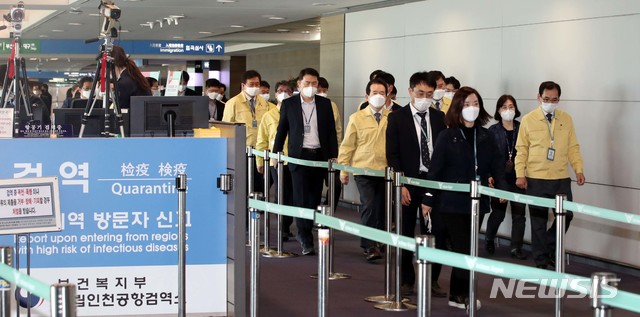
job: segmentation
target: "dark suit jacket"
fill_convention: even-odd
[[[214,119],[217,121],[221,121],[223,116],[224,110],[224,104],[220,101],[216,100],[215,102],[216,108],[216,115]],[[210,117],[211,119],[211,115],[210,113]]]
[[[402,106],[401,106],[394,101],[392,101],[391,113],[398,110],[402,108]],[[369,105],[368,101],[366,101],[362,103],[359,109],[359,110],[363,110],[364,109]]]
[[[118,100],[119,104],[118,104],[121,109],[126,109],[130,108],[130,98],[133,96],[151,96],[151,91],[148,89],[144,89],[138,86],[137,84],[129,74],[128,71],[125,70],[121,75],[117,82],[118,94],[119,92]]]
[[[186,88],[184,95],[185,96],[198,96],[200,95],[196,93],[195,90],[188,88]]]
[[[295,158],[301,158],[304,133],[304,126],[301,102],[301,98],[298,94],[294,96],[283,100],[280,111],[280,117],[273,148],[273,153],[282,152],[285,140],[288,135],[288,156]],[[326,98],[316,95],[315,97],[318,132],[321,148],[321,159],[325,161],[331,158],[336,158],[338,154],[338,148],[334,117],[330,100]],[[290,170],[295,170],[295,164],[289,164]]]
[[[396,111],[390,113],[388,119],[388,124],[386,132],[386,155],[388,163],[396,172],[401,170],[408,177],[418,177],[419,173],[421,155],[419,144],[419,139],[415,127],[415,120],[412,115],[411,106],[407,105]],[[436,141],[440,132],[447,128],[444,122],[444,113],[440,111],[430,107],[428,111],[433,145],[435,147]]]

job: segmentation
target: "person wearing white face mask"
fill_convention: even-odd
[[[580,186],[585,183],[585,177],[583,173],[583,162],[572,119],[569,114],[557,108],[560,99],[561,89],[557,83],[550,81],[540,83],[538,97],[539,106],[524,116],[521,123],[516,145],[517,155],[515,160],[516,184],[519,188],[526,190],[527,195],[552,198],[559,194],[566,195],[568,201],[572,201],[571,180],[568,169],[570,163],[576,175],[576,183]],[[555,267],[555,261],[556,221],[547,231],[548,208],[529,206],[531,223],[531,237],[533,255],[537,268]],[[567,231],[573,216],[572,211],[566,210],[566,229]]]
[[[270,107],[272,108],[276,106],[271,100],[270,97],[270,84],[266,81],[262,80],[260,84],[260,97],[262,98],[269,103]]]
[[[443,104],[440,110],[444,112],[446,114],[450,106],[452,100],[455,93],[461,86],[460,82],[454,77],[452,75],[451,77],[445,78],[445,91],[443,99]]]
[[[224,110],[224,104],[218,100],[219,92],[219,88],[220,82],[214,78],[209,78],[205,83],[205,94],[209,99],[209,110],[210,118],[217,121],[221,121],[223,116]]]
[[[380,78],[375,78],[366,85],[366,98],[368,102],[368,107],[353,114],[349,118],[344,139],[340,146],[337,162],[343,165],[349,165],[354,167],[375,170],[383,170],[387,167],[386,150],[386,137],[387,119],[390,112],[384,108],[388,92],[388,85]],[[372,228],[383,230],[385,226],[384,215],[384,198],[385,182],[382,178],[363,175],[355,175],[354,179],[357,186],[362,207],[360,214],[362,224]],[[374,241],[362,238],[360,246],[364,251],[365,259],[370,262],[381,258],[381,253]],[[349,182],[349,176],[347,172],[341,171],[340,180],[346,186]]]
[[[516,176],[515,174],[514,163],[517,152],[515,149],[516,138],[518,134],[520,124],[516,119],[521,115],[514,97],[510,95],[502,95],[497,102],[494,117],[498,122],[490,127],[489,131],[493,136],[499,151],[503,156],[505,164],[505,179],[507,183],[507,190],[513,192],[524,194],[524,190],[520,189],[515,186]],[[522,250],[525,227],[525,212],[526,204],[519,203],[513,201],[509,202],[505,201],[501,202],[497,198],[492,198],[491,203],[492,211],[489,216],[486,229],[485,236],[486,241],[485,248],[489,254],[495,254],[495,238],[500,225],[505,217],[507,205],[511,204],[511,216],[512,220],[511,233],[511,244],[510,251],[511,257],[523,260],[527,258]],[[492,186],[494,180],[489,177],[489,185]]]
[[[314,68],[306,68],[300,71],[297,82],[301,94],[283,100],[280,111],[280,118],[273,148],[274,152],[282,151],[286,139],[289,157],[313,161],[326,161],[337,157],[338,147],[334,120],[330,100],[316,95],[319,75]],[[289,168],[292,176],[293,194],[293,202],[295,206],[306,208],[316,208],[321,202],[323,183],[326,174],[326,170],[290,163]],[[301,244],[303,255],[311,255],[315,254],[313,233],[312,235],[313,221],[299,218],[295,222],[298,229],[297,239]]]
[[[397,90],[395,86],[395,78],[392,74],[382,71],[376,71],[370,75],[370,79],[377,78],[382,80],[387,84],[389,92],[385,102],[385,108],[392,112],[400,109],[402,107],[398,103],[394,101],[395,96],[397,94]],[[367,107],[369,103],[366,99],[359,105],[359,109],[361,110]],[[395,91],[395,94],[391,92]]]
[[[263,117],[259,126],[256,146],[256,150],[263,151],[266,149],[273,150],[274,141],[277,133],[277,129],[280,118],[280,108],[283,100],[292,96],[292,89],[288,81],[284,80],[275,84],[276,92],[277,105],[267,112]],[[289,169],[285,165],[283,176],[284,183],[283,194],[284,205],[293,206],[292,195],[292,188],[291,175]],[[287,241],[293,236],[289,228],[293,222],[293,218],[289,216],[283,216],[282,234],[283,240]],[[272,159],[266,168],[270,168],[270,173],[273,183],[277,184],[278,178],[278,172],[276,166],[276,160]],[[263,157],[256,157],[256,164],[258,172],[264,173],[265,165]],[[286,140],[283,149],[283,155],[288,155]]]
[[[398,110],[392,112],[389,116],[386,134],[386,155],[389,166],[396,171],[401,171],[408,177],[425,179],[430,168],[431,155],[435,141],[446,126],[444,122],[444,114],[432,107],[432,96],[436,86],[434,78],[429,76],[427,72],[417,72],[410,77],[408,91],[411,98],[410,103]],[[417,212],[426,189],[418,187],[407,185],[402,188],[402,225],[402,235],[414,237]],[[403,251],[402,255],[401,278],[401,284],[403,295],[412,295],[415,281],[415,273],[413,265],[413,252]],[[443,298],[447,294],[438,287],[437,279],[441,266],[434,264],[432,272],[432,295]],[[432,218],[433,228],[432,233],[436,235],[436,247],[445,248],[445,242],[446,238],[442,238],[441,222]],[[421,214],[419,215],[421,234],[426,234],[427,230],[424,219]]]
[[[431,77],[436,81],[436,88],[433,95],[433,102],[431,106],[438,110],[446,113],[446,110],[448,110],[450,104],[445,104],[444,95],[445,97],[446,90],[445,75],[440,71],[436,70],[432,70],[427,74]]]
[[[178,96],[196,96],[198,95],[193,89],[187,88],[188,83],[190,79],[188,72],[184,71],[183,70],[181,74],[180,85],[178,90]]]
[[[259,98],[261,76],[256,70],[247,70],[241,77],[241,92],[226,102],[222,119],[223,122],[240,123],[245,124],[246,134],[246,146],[256,147],[258,127],[263,117],[271,108],[268,102],[262,98]],[[254,190],[262,192],[264,188],[262,174],[258,173],[256,168],[254,180]]]
[[[500,189],[506,189],[504,162],[492,135],[483,127],[491,118],[484,108],[482,98],[476,90],[470,87],[462,87],[455,95],[446,116],[447,129],[440,134],[435,145],[428,177],[431,181],[467,184],[476,179],[484,186],[489,186],[489,176],[493,177],[495,186]],[[440,214],[447,231],[454,252],[470,255],[471,225],[470,209],[471,199],[468,193],[443,190],[428,189],[422,200],[422,212],[425,217]],[[469,310],[469,271],[453,267],[450,279],[449,306]],[[490,212],[490,201],[487,195],[480,199],[480,213]],[[479,300],[475,302],[476,310],[480,308]]]

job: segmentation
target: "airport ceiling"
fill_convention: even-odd
[[[224,41],[227,55],[245,55],[256,50],[272,50],[276,47],[285,48],[319,45],[320,35],[320,17],[400,4],[413,1],[407,0],[394,0],[388,1],[370,0],[114,0],[114,4],[121,9],[121,16],[115,25],[121,30],[118,38],[125,40],[201,40]],[[102,0],[23,0],[25,9],[22,37],[26,39],[89,39],[98,38],[103,20],[98,7]],[[46,56],[39,56],[39,69],[58,71],[74,69],[89,69],[94,62],[93,58],[72,56],[49,62]],[[4,15],[10,12],[12,6],[18,5],[18,1],[0,0],[0,13]],[[9,38],[11,23],[3,21],[7,29],[0,31],[0,38]],[[98,53],[99,43],[95,45]]]

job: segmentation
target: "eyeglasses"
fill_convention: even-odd
[[[542,101],[546,103],[557,103],[559,102],[559,98],[552,98],[554,99],[548,98],[543,98]]]

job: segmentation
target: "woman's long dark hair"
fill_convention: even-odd
[[[125,68],[125,72],[133,79],[139,89],[150,92],[150,87],[148,82],[134,62],[128,58],[123,48],[119,46],[113,45],[112,56],[114,59],[114,65],[121,68]]]

